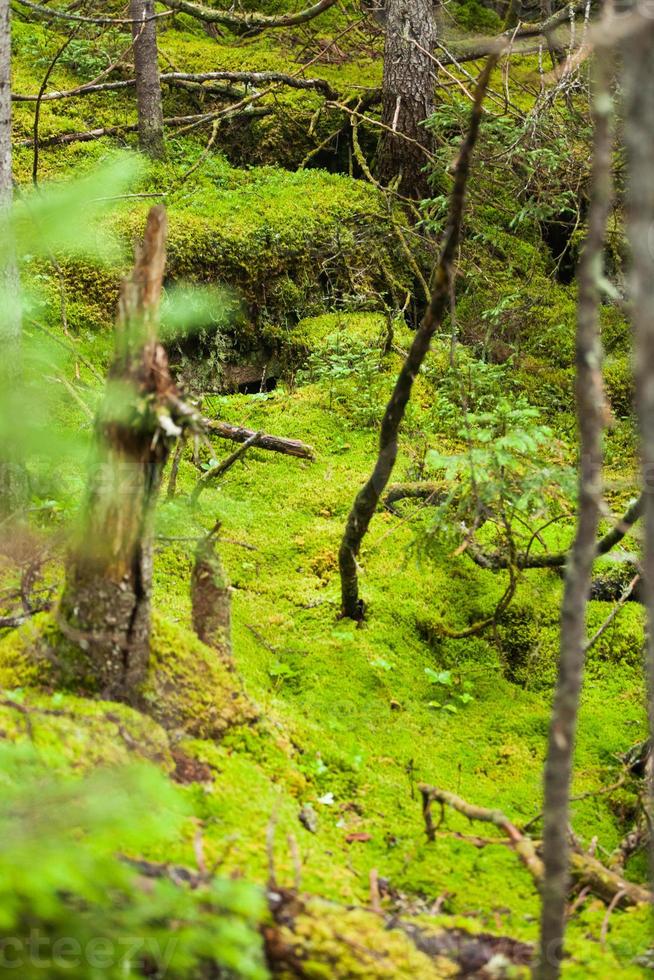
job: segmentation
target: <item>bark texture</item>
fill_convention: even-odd
[[[642,28],[631,35],[625,46],[624,54],[625,120],[624,127],[628,161],[627,221],[632,257],[631,286],[635,345],[637,408],[640,428],[645,532],[643,567],[644,575],[644,596],[648,621],[647,658],[647,679],[650,732],[654,737],[654,237],[654,182],[652,178],[654,163],[654,27],[651,19],[643,17]],[[646,809],[649,826],[654,826],[654,802],[653,767],[649,768]],[[654,834],[650,834],[651,877],[654,882]]]
[[[209,646],[216,650],[226,660],[231,659],[231,602],[229,585],[217,549],[217,533],[211,533],[201,541],[197,548],[191,583],[192,611],[193,628],[199,638]]]
[[[90,475],[86,504],[76,540],[67,565],[66,583],[58,617],[63,636],[81,655],[83,680],[109,699],[135,701],[148,669],[152,572],[152,518],[163,469],[173,440],[181,431],[171,416],[170,406],[177,402],[164,348],[157,342],[157,317],[165,264],[166,211],[161,206],[151,209],[144,240],[131,277],[123,283],[117,331],[116,352],[110,372],[106,396],[97,421],[97,461]]]
[[[21,320],[19,278],[15,257],[11,248],[6,251],[0,267],[0,341],[2,348],[0,363],[0,384],[3,397],[3,410],[8,421],[19,409],[18,405],[12,407],[12,398],[18,395],[18,383],[20,370]],[[13,199],[11,125],[11,49],[10,0],[0,0],[0,236],[7,241],[3,226],[8,221]],[[26,472],[11,444],[11,432],[2,431],[0,465],[0,515],[6,516],[20,510],[27,493],[27,481]]]
[[[458,158],[450,204],[449,218],[441,253],[434,275],[434,289],[429,306],[400,372],[382,420],[378,457],[372,474],[357,496],[349,515],[339,552],[339,562],[341,581],[341,615],[358,621],[363,618],[363,605],[359,598],[357,559],[363,538],[392,473],[398,450],[398,434],[412,390],[414,381],[427,354],[434,334],[442,323],[450,302],[453,266],[460,238],[465,196],[471,161],[480,126],[483,101],[491,72],[496,62],[496,57],[492,55],[478,80],[469,129]]]
[[[543,878],[540,949],[537,976],[542,980],[552,980],[560,975],[565,927],[565,914],[569,883],[570,849],[568,837],[570,788],[578,709],[587,641],[586,628],[586,609],[590,591],[602,494],[602,435],[605,406],[602,381],[599,306],[606,228],[612,200],[612,109],[606,55],[598,57],[593,106],[595,128],[592,187],[587,236],[579,266],[579,291],[576,340],[576,397],[580,447],[579,500],[576,535],[568,560],[560,626],[561,631],[559,667],[550,731],[544,781]]]
[[[387,184],[400,177],[399,190],[405,196],[418,199],[429,196],[429,187],[424,170],[434,143],[423,123],[434,112],[435,80],[433,53],[436,47],[437,33],[435,0],[386,0],[386,33],[382,90],[382,122],[385,128],[380,145],[379,174],[381,181]]]
[[[165,156],[164,127],[160,76],[158,58],[157,31],[154,0],[130,0],[130,15],[133,20],[132,31],[134,42],[134,52],[139,142],[140,149],[153,158],[162,160]]]

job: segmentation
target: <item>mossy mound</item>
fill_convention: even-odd
[[[101,765],[120,765],[138,758],[148,759],[168,773],[174,769],[166,732],[152,719],[126,706],[108,702],[88,700],[60,693],[45,696],[34,691],[26,692],[20,690],[6,691],[0,704],[0,738],[11,743],[29,742],[52,771],[86,771]]]
[[[219,738],[231,727],[248,723],[256,719],[256,711],[239,686],[233,675],[215,652],[200,642],[192,632],[155,615],[153,619],[150,673],[140,696],[148,714],[167,729],[186,736],[210,739]],[[32,688],[49,690],[62,684],[62,668],[66,675],[64,687],[79,689],[79,678],[83,676],[84,664],[61,636],[54,619],[50,614],[41,614],[0,642],[0,683],[5,689]],[[71,656],[74,660],[73,669],[69,669]]]
[[[371,346],[383,340],[388,330],[388,319],[382,314],[351,313],[347,314],[331,313],[316,317],[304,318],[298,325],[293,335],[297,343],[301,344],[309,351],[317,351],[324,347],[332,336],[341,334],[350,339],[360,341]]]
[[[290,925],[283,925],[275,931],[274,946],[289,960],[289,966],[275,970],[275,975],[284,980],[300,975],[311,980],[328,980],[332,978],[347,978],[351,980],[381,980],[385,978],[400,980],[417,977],[427,980],[441,980],[459,975],[459,967],[445,956],[432,958],[417,949],[409,937],[400,928],[388,928],[384,918],[364,909],[346,909],[315,898],[305,903]],[[301,974],[293,968],[293,964],[301,964]]]
[[[497,626],[496,636],[506,675],[511,680],[533,690],[549,689],[556,679],[560,642],[558,612],[556,607],[537,610],[528,595],[509,606]],[[587,676],[600,676],[610,664],[636,673],[642,665],[643,633],[643,610],[639,604],[631,602],[622,609],[619,619],[609,625],[595,641],[587,654]],[[603,626],[612,608],[612,602],[597,601],[590,604],[588,614],[588,633],[591,638]],[[616,576],[614,569],[606,573],[609,583],[622,583],[625,577]]]
[[[220,384],[221,364],[239,362],[254,354],[263,364],[273,357],[288,359],[289,353],[304,347],[314,333],[323,334],[328,325],[297,325],[334,308],[357,312],[381,310],[399,289],[410,290],[411,275],[388,218],[387,204],[377,190],[360,181],[316,170],[293,173],[270,167],[248,172],[232,169],[222,157],[212,157],[194,179],[180,186],[177,181],[189,160],[181,156],[163,168],[152,164],[134,188],[145,193],[170,186],[167,202],[169,221],[167,284],[190,283],[221,287],[222,292],[195,331],[171,344],[184,360],[190,360],[206,389]],[[129,265],[133,246],[142,233],[148,205],[130,203],[105,222],[105,231],[119,241],[119,256],[109,265],[61,259],[68,294],[70,329],[86,332],[114,322],[119,280]],[[52,302],[56,310],[57,281],[52,277]],[[367,324],[377,331],[376,322],[360,320],[357,324]]]
[[[151,646],[151,667],[149,677],[142,694],[148,713],[165,727],[192,737],[207,739],[220,738],[229,728],[254,721],[258,714],[239,686],[237,681],[216,652],[207,647],[191,632],[160,617],[154,616]]]

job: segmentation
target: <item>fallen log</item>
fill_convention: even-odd
[[[408,483],[396,483],[389,486],[383,500],[384,507],[392,513],[398,513],[395,507],[396,502],[406,499],[423,501],[427,504],[438,505],[447,497],[447,488],[444,483],[430,482],[410,482]]]
[[[209,431],[220,437],[231,441],[243,443],[257,436],[256,448],[275,452],[303,459],[314,460],[315,454],[312,447],[300,441],[263,433],[258,433],[254,430],[220,421],[204,419],[204,423]]]
[[[529,871],[539,889],[543,878],[543,866],[535,841],[516,827],[502,811],[474,805],[454,794],[436,787],[420,784],[418,788],[421,794],[426,835],[429,841],[434,841],[439,824],[434,823],[431,806],[435,801],[443,808],[448,806],[472,820],[493,824],[508,838],[509,844]],[[595,895],[615,907],[626,907],[654,903],[654,895],[647,889],[625,879],[592,856],[573,850],[570,856],[570,875],[574,882],[587,888]]]

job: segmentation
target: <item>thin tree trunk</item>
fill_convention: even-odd
[[[21,366],[21,320],[19,275],[14,252],[9,248],[0,271],[0,341],[2,352],[0,359],[0,380],[6,424],[21,407],[12,403],[12,399],[18,397]],[[11,124],[11,47],[10,0],[0,0],[0,236],[8,236],[7,224],[13,202]],[[0,440],[2,444],[0,462],[0,513],[5,516],[19,511],[24,503],[27,492],[26,472],[11,441],[11,432],[2,431]]]
[[[434,111],[435,67],[433,58],[437,37],[435,10],[435,0],[386,0],[386,33],[382,90],[382,122],[385,128],[380,146],[379,171],[380,180],[388,184],[400,175],[399,191],[408,197],[419,199],[430,196],[429,185],[424,170],[433,146],[432,137],[423,124]]]
[[[161,159],[165,158],[164,123],[160,77],[158,60],[157,27],[154,19],[155,7],[154,0],[130,0],[130,14],[134,21],[132,31],[135,41],[134,50],[139,141],[140,149],[154,159]]]
[[[647,685],[650,737],[654,738],[654,407],[654,184],[652,177],[654,161],[654,26],[649,18],[643,17],[642,30],[634,33],[624,47],[625,122],[624,126],[628,160],[627,221],[632,258],[631,285],[635,347],[637,406],[641,437],[642,476],[643,480],[645,537],[643,566],[644,574],[644,593],[648,624],[647,655]],[[647,798],[647,814],[650,828],[654,827],[654,766],[649,766]],[[654,833],[650,833],[651,878],[654,882]]]
[[[559,976],[563,949],[570,860],[568,838],[570,789],[579,699],[581,689],[586,645],[586,609],[590,590],[602,494],[602,435],[605,406],[601,370],[601,349],[599,323],[600,285],[606,229],[612,198],[612,119],[608,63],[605,55],[599,55],[593,103],[595,126],[593,165],[593,180],[587,237],[579,267],[579,290],[576,343],[576,397],[580,444],[579,501],[576,536],[569,556],[561,615],[559,671],[552,715],[544,780],[544,824],[543,847],[544,876],[542,898],[540,952],[537,973],[539,980],[550,980]]]
[[[176,401],[176,390],[170,378],[166,353],[157,340],[157,318],[165,264],[166,211],[158,205],[149,214],[144,242],[130,278],[123,283],[114,360],[110,370],[107,393],[97,423],[98,460],[90,476],[86,506],[67,568],[66,583],[59,611],[59,625],[64,636],[82,655],[81,679],[107,698],[132,701],[138,699],[138,687],[145,678],[149,659],[150,619],[152,576],[152,518],[162,473],[172,442],[181,430],[171,417],[170,405]]]
[[[428,352],[434,333],[442,323],[450,301],[453,263],[460,238],[465,194],[472,154],[476,143],[481,119],[483,100],[496,57],[492,55],[478,80],[469,129],[458,159],[451,198],[448,224],[441,253],[434,277],[435,287],[428,309],[415,337],[397,380],[381,424],[379,454],[372,474],[356,498],[347,522],[339,553],[342,598],[341,615],[356,620],[363,619],[363,605],[359,598],[357,560],[361,544],[381,496],[389,481],[398,452],[398,433],[412,391],[413,383]]]

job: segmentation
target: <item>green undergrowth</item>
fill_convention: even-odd
[[[412,331],[387,308],[417,289],[382,196],[366,182],[320,170],[291,171],[280,166],[237,167],[217,151],[186,177],[203,152],[206,137],[170,135],[168,164],[146,166],[128,192],[162,196],[122,202],[103,226],[120,244],[109,268],[61,258],[70,334],[61,333],[60,276],[42,260],[24,259],[23,277],[42,291],[30,315],[58,339],[57,377],[74,379],[57,404],[57,422],[88,439],[110,353],[118,283],[153,200],[166,202],[170,223],[167,291],[182,281],[220,287],[200,332],[169,344],[177,367],[204,395],[204,413],[312,444],[317,458],[311,463],[253,449],[191,507],[188,499],[198,474],[189,445],[182,458],[176,498],[162,501],[156,518],[154,661],[144,714],[57,689],[56,677],[34,655],[33,633],[56,633],[55,620],[47,616],[0,639],[0,733],[7,743],[33,743],[54,771],[75,775],[141,756],[170,776],[179,755],[198,764],[194,780],[176,790],[201,826],[206,865],[263,886],[269,873],[266,841],[274,822],[274,870],[279,885],[293,885],[298,856],[303,890],[351,907],[348,929],[366,932],[371,870],[388,883],[386,905],[423,912],[437,900],[450,921],[535,941],[539,898],[526,870],[506,846],[475,847],[464,835],[490,832],[448,812],[435,842],[426,843],[417,784],[425,780],[481,805],[501,808],[519,827],[540,813],[543,762],[556,666],[562,579],[550,570],[523,573],[514,601],[493,630],[459,641],[443,634],[491,616],[507,585],[506,574],[484,571],[443,543],[427,560],[414,545],[425,515],[410,509],[376,514],[360,558],[367,617],[362,626],[339,620],[338,545],[353,495],[374,464],[379,418]],[[576,289],[558,277],[539,222],[514,190],[518,173],[499,187],[491,169],[479,168],[471,189],[457,290],[460,368],[471,373],[505,366],[495,388],[521,392],[553,428],[567,462],[574,462],[573,368]],[[619,755],[643,737],[642,610],[629,602],[589,652],[575,765],[573,828],[606,859],[629,828],[634,796],[592,795],[618,777]],[[291,31],[252,38],[211,37],[182,15],[161,34],[162,60],[177,67],[294,70],[303,35]],[[569,978],[646,975],[633,961],[648,945],[647,912],[614,910],[601,943],[607,907],[589,898],[571,918]],[[608,302],[602,309],[607,391],[615,421],[607,437],[608,501],[619,514],[634,492],[635,466],[629,333],[622,315]],[[234,672],[191,635],[189,587],[195,539],[221,521],[220,552],[232,584]],[[413,391],[393,479],[421,479],[428,450],[461,452],[461,443],[438,414],[449,363],[449,321]],[[319,922],[301,922],[300,933],[316,977],[431,975],[412,947],[372,929],[370,944],[393,950],[391,972],[357,973],[350,945],[334,948],[333,915],[323,907]],[[318,105],[313,95],[290,93],[275,101],[275,114],[252,125],[248,162],[297,164],[306,151],[303,129]],[[133,112],[130,95],[43,105],[43,133],[119,123]],[[16,20],[16,88],[33,92],[58,35]],[[36,486],[48,511],[37,519],[47,528],[69,520],[85,486],[82,457],[62,465],[56,496],[48,482]],[[116,149],[101,141],[42,151],[41,176],[55,181],[90,171]],[[379,83],[380,61],[345,38],[340,62],[316,63],[315,72],[340,88]],[[207,394],[222,386],[224,364],[249,360],[283,379],[275,391],[249,396]],[[139,842],[143,857],[195,866],[197,822],[188,821],[171,839]],[[53,88],[93,76],[95,52],[89,47],[72,51],[52,75]],[[534,57],[517,60],[512,95],[526,111],[538,63]],[[443,114],[449,141],[436,172],[434,214],[449,188],[448,169],[458,137]],[[463,28],[494,32],[492,14],[474,3],[453,10]],[[548,548],[566,547],[573,533],[571,519],[543,534]],[[31,149],[16,150],[18,183],[29,184]],[[600,628],[613,604],[592,601],[588,629]],[[335,7],[313,38],[314,46],[335,30],[343,14]],[[15,134],[29,138],[31,109],[18,105]],[[433,675],[467,698],[442,697]],[[636,859],[626,873],[642,880],[644,867]],[[229,130],[217,146],[231,154]],[[28,319],[27,339],[42,334]],[[179,96],[167,95],[169,109],[179,108]],[[235,447],[217,444],[219,458]]]
[[[185,790],[205,829],[207,854],[217,859],[227,838],[233,841],[225,866],[259,882],[266,876],[266,832],[272,813],[277,821],[275,861],[279,881],[292,883],[294,862],[285,837],[293,833],[300,849],[303,887],[330,899],[358,904],[366,901],[369,871],[375,867],[399,894],[430,899],[444,894],[444,909],[529,941],[535,939],[538,901],[533,882],[512,853],[501,846],[478,849],[450,833],[468,830],[466,822],[452,813],[434,845],[425,842],[416,784],[422,780],[450,789],[479,804],[500,807],[520,825],[539,812],[541,773],[556,652],[556,611],[561,595],[561,579],[546,571],[525,574],[515,603],[497,634],[457,641],[426,636],[424,624],[435,617],[459,626],[491,611],[505,587],[503,576],[480,571],[463,556],[420,565],[411,555],[412,525],[380,512],[362,552],[362,584],[370,613],[362,629],[338,620],[337,546],[353,491],[374,460],[375,432],[355,428],[342,413],[327,411],[325,388],[311,386],[259,396],[219,399],[220,417],[311,442],[318,455],[313,464],[254,451],[217,486],[204,492],[200,511],[190,512],[184,498],[195,478],[190,458],[182,461],[178,499],[161,506],[160,533],[195,535],[199,524],[222,520],[224,540],[220,548],[233,585],[235,667],[262,720],[257,726],[236,726],[217,743],[183,736],[179,746],[210,768],[211,777]],[[629,606],[590,655],[576,760],[575,794],[596,790],[615,777],[618,755],[642,735],[644,720],[638,649],[642,631],[638,612]],[[572,976],[602,976],[619,965],[625,976],[642,975],[628,963],[638,951],[638,913],[613,913],[606,952],[597,943],[604,913],[592,905],[571,926]],[[159,626],[173,657],[180,650],[190,618],[188,592],[192,545],[161,541],[156,558],[157,603],[170,625]],[[582,841],[597,836],[602,854],[613,850],[625,830],[609,799],[598,795],[573,804],[573,824]],[[470,684],[474,700],[454,714],[435,709],[427,669],[450,671]],[[193,860],[183,837],[167,853],[181,863]],[[309,805],[317,818],[316,834],[306,830],[297,815]],[[603,621],[611,604],[591,604],[591,625]],[[3,664],[9,669],[13,648],[11,637],[3,643]],[[401,479],[408,457],[403,451],[396,475]],[[14,730],[24,721],[12,711]]]

